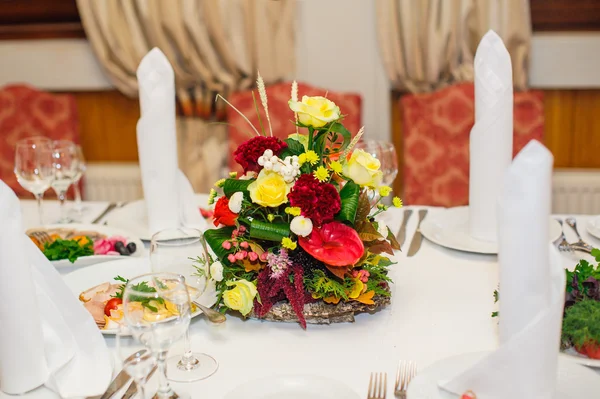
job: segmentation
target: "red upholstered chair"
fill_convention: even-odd
[[[470,82],[445,88],[434,93],[407,95],[402,97],[399,104],[403,117],[404,163],[404,202],[408,205],[417,204],[450,207],[468,204],[469,174],[469,135],[474,122],[474,85]],[[543,140],[544,125],[543,94],[540,90],[514,93],[514,142],[513,157],[532,139]]]
[[[266,87],[271,122],[274,136],[284,140],[290,134],[295,133],[295,129],[293,124],[294,116],[293,112],[289,109],[288,102],[291,97],[291,82],[283,82]],[[339,106],[342,114],[345,115],[343,124],[354,136],[362,126],[361,109],[362,100],[359,94],[335,92],[329,91],[302,83],[298,83],[298,96],[300,100],[304,96],[325,96]],[[241,169],[233,159],[231,155],[240,144],[255,135],[254,131],[249,127],[247,122],[231,107],[227,107],[227,118],[229,125],[229,153],[230,157],[229,164],[231,170],[241,171]],[[228,101],[246,116],[260,132],[260,127],[251,90],[236,92],[229,96]],[[260,112],[262,124],[267,132],[269,131],[264,111],[260,103],[258,93],[255,89],[255,96]]]
[[[0,88],[0,150],[0,178],[20,196],[31,197],[31,195],[19,185],[13,171],[14,167],[15,151],[16,142],[23,138],[34,136],[45,136],[54,140],[64,139],[79,142],[79,130],[78,117],[75,99],[72,95],[47,93],[26,85],[11,85]]]

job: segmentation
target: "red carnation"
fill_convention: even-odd
[[[332,184],[319,182],[312,174],[303,174],[296,182],[288,195],[291,206],[300,208],[303,216],[311,219],[314,225],[318,227],[327,222],[332,221],[341,208],[341,200],[338,192]]]
[[[235,151],[233,155],[236,162],[241,165],[245,174],[249,171],[259,172],[263,168],[258,163],[258,158],[263,155],[264,151],[268,149],[272,150],[275,155],[279,155],[283,149],[287,148],[287,144],[275,137],[257,136],[241,144]]]
[[[238,214],[232,212],[229,208],[229,200],[226,196],[221,196],[218,200],[215,205],[213,217],[215,226],[219,226],[219,224],[226,226],[234,226],[237,218]]]

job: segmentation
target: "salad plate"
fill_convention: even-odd
[[[469,233],[469,206],[457,207],[430,211],[428,215],[421,224],[420,228],[424,237],[433,242],[441,246],[461,251],[474,253],[487,254],[498,254],[498,248],[497,243],[478,240],[472,237]],[[549,241],[553,241],[560,237],[562,230],[560,225],[556,220],[551,219],[549,227]]]
[[[133,201],[122,207],[115,209],[106,216],[105,221],[106,225],[129,231],[133,233],[143,241],[150,241],[152,236],[151,232],[148,225],[146,206],[144,199]],[[199,212],[204,211],[203,214],[208,211],[208,194],[196,194],[195,197],[199,208]]]
[[[289,375],[287,376],[274,376],[266,378],[254,380],[239,386],[232,391],[225,395],[224,399],[277,399],[281,398],[292,399],[359,399],[360,397],[347,386],[335,380],[322,377],[303,375]]]
[[[600,239],[600,216],[598,216],[590,218],[586,225],[586,226],[588,233],[598,239]]]
[[[452,378],[476,363],[484,357],[487,353],[467,353],[444,359],[419,372],[409,385],[407,393],[407,399],[458,399],[459,396],[444,390],[438,386],[439,382]],[[591,392],[600,392],[600,380],[596,372],[560,355],[558,364],[555,399],[565,399],[588,398]]]
[[[75,267],[83,267],[103,262],[132,258],[138,258],[144,256],[146,252],[143,242],[138,238],[125,230],[107,226],[94,224],[54,224],[27,229],[26,233],[57,269]],[[51,242],[44,243],[49,238]],[[120,241],[123,245],[116,243]]]
[[[84,269],[74,271],[63,276],[64,281],[76,297],[78,297],[84,307],[85,303],[82,299],[87,299],[91,302],[97,300],[92,296],[96,293],[90,293],[90,289],[109,285],[113,287],[100,288],[105,297],[100,299],[103,306],[98,306],[96,310],[92,307],[85,306],[97,322],[102,321],[104,313],[104,308],[112,298],[112,288],[116,289],[125,283],[120,280],[115,280],[116,276],[120,276],[127,280],[144,274],[151,273],[150,258],[129,258],[122,261],[115,261],[94,265]],[[205,291],[200,295],[196,301],[207,307],[213,306],[217,299],[217,295],[216,290],[213,284],[209,284]],[[118,325],[115,329],[116,324],[111,322],[104,325],[104,329],[99,327],[102,333],[106,335],[113,335],[119,332]],[[192,313],[192,317],[196,317],[202,313],[198,308]],[[86,294],[92,298],[85,298]]]

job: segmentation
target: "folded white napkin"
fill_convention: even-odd
[[[512,159],[513,137],[513,94],[512,69],[510,56],[501,39],[495,32],[490,30],[483,38],[478,46],[474,62],[475,98],[475,123],[470,134],[470,173],[469,192],[470,232],[473,237],[481,240],[497,242],[496,202],[502,191],[503,176]]]
[[[102,394],[110,382],[112,371],[111,359],[104,339],[92,318],[65,284],[57,271],[33,243],[24,233],[21,224],[20,202],[12,191],[4,182],[0,181],[0,327],[2,331],[0,342],[0,390],[10,394],[20,394],[44,385],[56,392],[63,398],[90,396]]]
[[[551,194],[551,181],[553,158],[550,152],[539,142],[532,140],[515,158],[506,175],[504,191],[498,205],[499,229],[500,305],[499,311],[500,347],[468,370],[457,370],[457,376],[440,384],[443,388],[456,394],[461,394],[468,390],[474,391],[479,399],[537,398],[554,398],[565,289],[565,275],[558,252],[548,241]]]
[[[174,72],[167,58],[158,48],[153,48],[142,60],[137,71],[141,113],[141,117],[137,125],[137,140],[144,195],[147,209],[149,228],[153,234],[164,229],[183,226],[194,227],[204,230],[207,224],[202,218],[195,200],[193,188],[184,174],[178,168]]]

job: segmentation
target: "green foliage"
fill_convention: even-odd
[[[245,193],[247,196],[247,190],[249,185],[254,181],[253,179],[247,180],[243,180],[228,178],[223,185],[223,191],[226,197],[228,198],[236,192],[240,191]]]
[[[259,221],[255,219],[251,221],[250,230],[250,237],[252,238],[279,242],[285,237],[290,237],[290,229],[289,224],[285,223],[271,223]]]
[[[208,245],[209,245],[214,252],[217,257],[224,263],[228,263],[227,256],[231,251],[224,249],[222,245],[226,240],[230,240],[234,227],[224,227],[217,229],[209,229],[204,232],[204,236]]]
[[[346,300],[348,300],[347,292],[353,287],[354,283],[351,278],[347,278],[342,281],[328,277],[324,271],[318,269],[314,269],[312,275],[304,277],[304,285],[308,291],[312,293],[319,298],[323,298],[332,296]]]
[[[370,276],[367,282],[367,291],[373,290],[376,295],[384,296],[388,297],[391,296],[391,292],[385,288],[392,281],[388,274],[387,267],[394,263],[389,258],[376,254],[370,254],[366,259],[362,266],[363,269],[369,272]]]
[[[583,284],[587,281],[590,281],[591,279],[600,280],[600,264],[595,266],[587,261],[582,259],[578,263],[573,271],[565,270],[566,274],[566,292],[573,294],[576,298],[589,297],[591,286],[590,284]],[[597,249],[594,249],[591,255],[600,257]],[[592,299],[598,300],[600,298],[593,297]],[[596,255],[593,255],[595,251]]]
[[[51,243],[45,243],[43,251],[44,255],[51,261],[67,259],[73,264],[77,258],[84,256],[90,256],[94,254],[92,240],[87,236],[87,242],[82,245],[76,240],[65,240],[58,238]]]
[[[336,122],[332,123],[329,129],[332,132],[334,132],[341,135],[343,139],[343,144],[342,142],[341,146],[338,151],[341,152],[347,148],[351,141],[352,136],[350,132],[340,123],[339,122]]]
[[[600,343],[600,301],[585,299],[566,309],[563,321],[562,334],[563,340],[568,340],[576,346],[580,347],[585,344],[591,343],[596,344]]]
[[[341,200],[341,209],[335,219],[345,222],[354,223],[358,207],[359,200],[360,188],[357,184],[352,181],[348,181],[339,193]]]
[[[304,145],[297,140],[290,138],[286,139],[285,141],[288,147],[280,153],[280,158],[283,159],[288,156],[299,155],[305,152],[305,150]]]
[[[131,294],[128,299],[128,301],[133,302],[140,302],[142,306],[147,308],[153,312],[157,312],[159,310],[157,308],[149,304],[150,301],[155,301],[161,304],[164,304],[164,299],[159,297],[154,297],[150,298],[142,295],[137,295]],[[150,286],[144,281],[132,286],[132,290],[137,292],[144,293],[155,293],[157,292],[155,288]],[[116,276],[114,280],[123,282],[125,284],[120,285],[118,290],[113,297],[122,299],[125,288],[129,280],[121,276]]]

